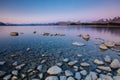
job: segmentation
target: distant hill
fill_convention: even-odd
[[[1,22],[0,21],[0,26],[7,25],[5,23]]]

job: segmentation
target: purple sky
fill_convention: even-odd
[[[91,21],[103,18],[112,18],[118,16],[120,16],[120,0],[0,0],[0,21],[4,22],[13,23],[40,23],[49,22],[66,21],[79,21],[77,20],[86,21]]]

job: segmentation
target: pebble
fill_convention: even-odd
[[[67,80],[76,80],[72,77],[68,77]]]
[[[65,70],[65,75],[68,76],[73,76],[73,73],[69,70]]]
[[[110,67],[102,66],[98,66],[97,68],[101,70],[108,71],[108,72],[112,71]]]
[[[114,75],[113,80],[120,80],[120,76],[115,76]]]
[[[82,79],[81,78],[80,72],[76,72],[75,74],[75,78],[78,80]]]
[[[3,76],[3,80],[9,80],[10,79],[12,75],[10,73],[8,76],[7,74],[4,78]]]
[[[104,60],[106,61],[104,62],[111,63],[111,60],[110,56],[105,56]]]
[[[82,67],[89,67],[91,65],[85,62],[80,64]]]
[[[10,79],[13,80],[17,80],[19,79],[15,76],[14,76]]]
[[[59,80],[57,76],[49,76],[44,80]]]
[[[52,75],[59,74],[63,71],[62,70],[60,67],[56,66],[54,66],[50,67],[47,71],[47,73]]]
[[[6,73],[5,71],[0,71],[0,77],[4,76]]]
[[[86,76],[85,80],[97,80],[97,78],[98,78],[96,73],[94,72],[90,72],[89,75]]]
[[[37,67],[37,70],[41,72],[43,67],[44,66],[40,65]]]
[[[21,70],[26,64],[23,64],[19,65],[15,67],[17,70]]]
[[[13,66],[17,66],[18,62],[16,61],[11,65]]]
[[[38,78],[43,79],[43,73],[41,73],[37,75],[40,77]]]
[[[94,63],[98,65],[103,65],[104,63],[104,62],[97,59],[96,60],[95,58]]]
[[[60,80],[67,80],[67,77],[65,76],[60,76]]]
[[[80,70],[81,75],[86,76],[87,75],[87,71],[86,70],[82,70],[81,72]]]
[[[5,61],[0,61],[0,66],[1,66],[5,64]]]
[[[117,75],[119,75],[120,77],[120,69],[117,70]]]
[[[79,61],[74,60],[76,61],[71,61],[67,64],[70,66],[76,65],[75,64]]]
[[[13,75],[17,76],[18,75],[18,71],[17,70],[13,70],[12,73]]]
[[[63,62],[68,62],[69,60],[70,59],[67,58],[63,59]]]

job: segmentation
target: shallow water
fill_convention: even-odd
[[[100,38],[104,40],[105,41],[120,41],[120,28],[111,27],[101,26],[103,27],[83,26],[0,26],[0,60],[3,61],[7,61],[7,62],[12,64],[14,61],[18,61],[20,63],[18,64],[25,63],[26,63],[28,67],[26,69],[34,67],[40,64],[40,61],[44,59],[47,61],[47,66],[55,65],[57,62],[61,62],[64,58],[68,58],[71,60],[77,60],[80,62],[87,62],[91,64],[89,70],[94,70],[96,67],[93,62],[93,60],[97,58],[101,60],[103,60],[104,56],[108,55],[111,56],[112,59],[116,58],[120,60],[120,57],[116,54],[120,52],[116,52],[111,50],[102,51],[99,49],[99,45],[103,42],[101,40],[97,40],[96,38]],[[42,36],[42,34],[40,34],[44,32],[54,33],[58,33],[65,34],[65,36]],[[90,36],[90,40],[88,41],[83,40],[81,37],[78,37],[76,36],[80,34],[89,34]],[[87,46],[78,47],[72,45],[73,42],[77,42],[75,41],[83,43]],[[10,36],[10,32],[14,31],[16,32],[23,33],[25,34],[19,34],[19,36],[13,37],[14,36]],[[9,64],[6,64],[6,67],[0,67],[0,69],[1,69],[6,71],[7,70],[13,69],[10,67],[9,69]],[[41,55],[42,54],[46,54],[50,57],[46,57],[42,58]],[[83,55],[81,58],[77,57],[77,54],[81,54]],[[10,56],[12,55],[16,55],[16,57],[14,58]],[[33,31],[35,31],[38,33],[34,34],[33,35]],[[30,48],[30,51],[26,51],[27,48]],[[66,69],[66,67],[63,68]],[[97,43],[99,44],[94,44]]]

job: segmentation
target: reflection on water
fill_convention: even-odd
[[[5,60],[9,62],[10,63],[12,63],[14,60],[19,62],[20,63],[27,63],[28,65],[28,67],[32,67],[38,65],[41,60],[41,54],[46,54],[50,56],[48,59],[48,57],[44,58],[47,62],[47,66],[53,65],[58,62],[61,62],[64,58],[68,58],[72,60],[77,60],[80,62],[84,61],[90,63],[91,65],[89,69],[90,70],[95,70],[95,67],[93,63],[92,63],[94,59],[99,58],[97,59],[103,60],[103,56],[104,57],[107,55],[111,56],[112,58],[116,58],[120,60],[119,57],[120,56],[115,55],[117,52],[110,50],[110,49],[106,51],[101,51],[98,46],[100,45],[95,45],[95,38],[103,38],[104,40],[115,41],[120,41],[120,28],[112,28],[106,27],[108,28],[102,27],[101,28],[82,26],[1,26],[0,29],[0,60]],[[67,35],[65,36],[42,36],[41,34],[42,32],[57,33],[61,33]],[[79,37],[76,36],[79,34],[89,34],[91,37],[89,41],[86,41]],[[77,41],[78,42],[84,43],[86,46],[80,47],[73,46],[72,43]],[[15,37],[10,36],[10,32],[12,32],[13,31],[17,32],[21,33],[21,32],[25,34],[20,34],[19,36]],[[76,57],[77,53],[78,54],[82,54],[84,56],[81,58]],[[17,57],[18,58],[13,58],[9,57],[12,55],[16,55]],[[25,49],[30,48],[30,50],[28,53]],[[37,33],[33,35],[33,31],[37,31]]]

